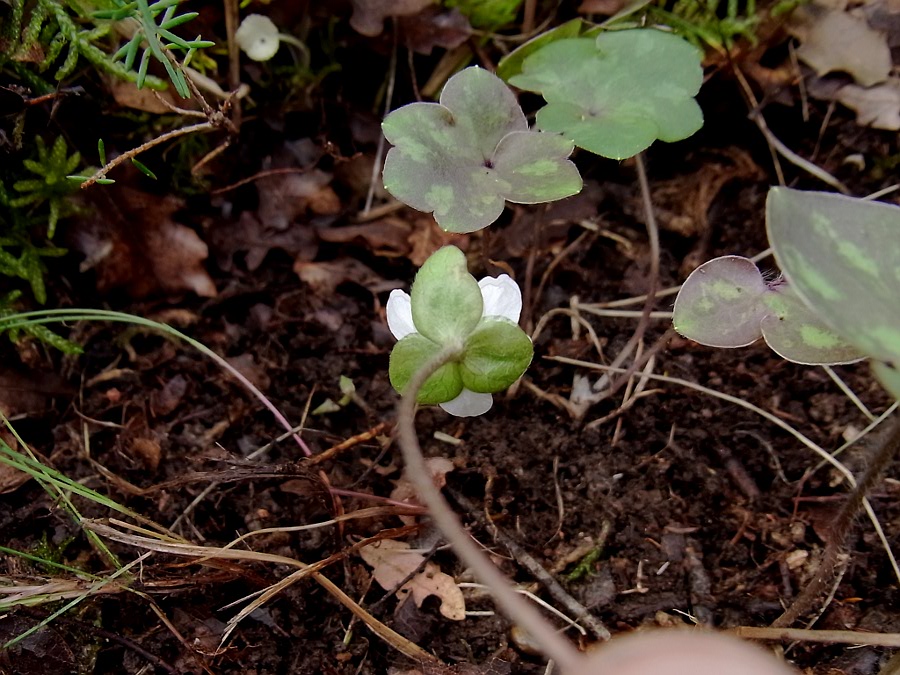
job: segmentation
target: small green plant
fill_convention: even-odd
[[[37,159],[26,159],[23,163],[24,168],[37,177],[20,180],[13,183],[13,189],[21,194],[17,197],[10,199],[8,205],[13,208],[22,208],[28,206],[38,207],[46,203],[48,207],[47,226],[47,238],[53,239],[59,219],[65,213],[66,205],[65,200],[75,189],[67,177],[75,171],[81,161],[80,153],[76,152],[68,156],[66,140],[59,136],[49,150],[42,138],[38,136],[35,140]]]
[[[545,45],[524,59],[521,72],[508,80],[514,86],[541,94],[548,104],[537,113],[536,122],[540,130],[560,133],[573,140],[577,146],[605,157],[622,160],[643,151],[657,139],[672,142],[689,137],[703,125],[702,111],[694,99],[702,83],[701,53],[678,36],[653,29],[602,32],[596,38],[586,37],[559,39]]]
[[[451,414],[459,416],[476,416],[487,412],[492,406],[492,394],[506,389],[522,375],[532,360],[533,350],[531,340],[517,325],[522,305],[521,293],[517,285],[506,275],[484,278],[478,283],[468,271],[464,254],[457,247],[449,246],[439,250],[426,261],[418,272],[410,294],[397,290],[392,292],[387,305],[388,326],[398,342],[391,353],[389,374],[392,385],[400,393],[405,392],[413,375],[427,363],[445,353],[447,361],[418,389],[417,400],[420,404],[438,405]]]
[[[184,98],[189,98],[191,93],[184,74],[169,55],[172,50],[181,50],[185,52],[183,64],[187,64],[195,50],[214,46],[214,42],[199,39],[186,40],[173,33],[172,29],[194,19],[199,14],[193,11],[176,16],[175,11],[181,0],[159,0],[151,4],[146,0],[135,0],[128,2],[113,0],[114,9],[93,12],[94,19],[104,19],[112,21],[121,21],[128,18],[136,20],[137,27],[132,38],[112,56],[113,63],[123,58],[125,70],[131,71],[142,44],[146,43],[139,64],[135,82],[140,89],[147,80],[147,73],[151,56],[164,66],[169,77],[179,95]]]
[[[648,4],[647,11],[649,16],[670,26],[687,39],[698,46],[706,46],[719,51],[731,49],[737,40],[743,39],[754,45],[758,42],[756,32],[762,20],[762,16],[758,10],[756,0],[747,0],[743,3],[736,0],[677,0],[673,4],[664,0],[656,4]],[[785,3],[779,3],[775,6],[783,13],[784,9],[779,8]]]
[[[477,67],[471,67],[450,78],[441,94],[440,103],[413,103],[391,113],[383,122],[384,135],[394,145],[385,159],[384,180],[385,188],[398,199],[418,210],[434,213],[435,220],[447,231],[470,232],[489,226],[501,215],[506,201],[531,204],[556,200],[578,193],[583,185],[577,169],[567,158],[574,148],[572,142],[559,135],[530,131],[525,116],[514,95],[499,78]]]
[[[747,345],[762,336],[772,348],[787,360],[807,364],[844,363],[866,357],[873,359],[873,370],[893,395],[900,397],[900,316],[897,311],[900,286],[900,207],[832,194],[773,187],[768,196],[766,216],[768,236],[784,278],[768,284],[751,261],[733,256],[712,260],[696,270],[684,284],[675,303],[674,326],[684,336],[710,346],[735,347]]]

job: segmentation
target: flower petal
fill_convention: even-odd
[[[478,282],[482,292],[484,306],[483,317],[497,316],[506,318],[513,322],[518,323],[522,308],[522,296],[520,288],[508,275],[503,274],[498,277],[485,277]]]
[[[447,402],[439,404],[442,409],[454,416],[467,417],[479,416],[487,412],[492,407],[493,399],[492,394],[477,393],[464,388],[461,393],[455,398]]]
[[[417,332],[412,318],[411,301],[411,296],[404,291],[397,289],[391,292],[386,307],[386,314],[388,326],[393,336],[398,340],[403,338],[410,334]]]

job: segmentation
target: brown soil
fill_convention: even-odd
[[[509,576],[527,586],[535,581],[494,538],[494,527],[520,544],[615,634],[645,626],[703,623],[722,628],[768,625],[803,587],[829,535],[830,520],[847,492],[829,467],[809,473],[820,460],[800,442],[753,412],[686,388],[650,382],[648,395],[601,425],[589,424],[617,410],[622,394],[593,406],[580,422],[534,392],[568,398],[574,374],[595,374],[545,358],[556,355],[599,361],[584,329],[575,337],[567,317],[558,317],[537,338],[535,362],[513,396],[498,396],[490,414],[465,421],[425,409],[417,420],[425,454],[453,460],[447,491],[477,538]],[[248,530],[316,523],[335,512],[318,475],[303,467],[301,450],[288,439],[251,462],[246,457],[282,432],[271,415],[214,364],[188,347],[147,331],[96,324],[73,329],[85,355],[64,359],[36,348],[2,347],[4,368],[28,373],[41,405],[14,421],[17,431],[49,465],[150,519],[200,545],[221,546]],[[305,579],[284,590],[241,623],[223,652],[214,654],[226,623],[246,600],[293,571],[283,564],[180,558],[158,552],[145,561],[134,580],[86,600],[0,657],[0,668],[10,673],[382,673],[415,665],[362,626],[317,583]],[[341,374],[355,382],[357,399],[334,413],[309,416],[303,435],[315,454],[393,419],[396,397],[386,377],[391,342],[382,311],[392,279],[407,285],[415,269],[406,259],[376,256],[366,243],[321,243],[316,262],[356,258],[373,270],[380,283],[340,280],[332,290],[313,289],[292,271],[293,258],[274,250],[254,273],[237,264],[228,272],[211,266],[219,297],[136,304],[122,297],[108,300],[114,307],[184,326],[186,332],[239,365],[293,424],[328,398],[338,401]],[[511,208],[495,229],[466,241],[474,275],[500,272],[489,260],[505,261],[530,293],[532,326],[551,308],[641,294],[647,285],[647,251],[633,166],[578,156],[590,197],[556,218],[535,208]],[[695,263],[725,253],[752,255],[764,249],[763,205],[767,186],[776,182],[767,149],[747,120],[733,83],[723,76],[703,90],[708,128],[691,141],[652,149],[647,160],[658,208],[690,214],[682,196],[717,173],[702,170],[738,152],[752,168],[721,187],[707,214],[709,229],[663,233],[661,286],[676,285]],[[788,365],[762,346],[717,352],[675,337],[658,355],[655,370],[742,398],[774,414],[830,451],[868,422],[821,369]],[[476,615],[457,623],[441,617],[434,597],[419,608],[384,595],[359,557],[350,554],[324,569],[325,575],[379,619],[449,665],[485,667],[457,672],[544,673],[543,661],[512,640],[506,618]],[[863,518],[851,536],[847,569],[816,627],[900,633],[898,585],[870,523]],[[63,506],[31,481],[0,496],[0,543],[98,573],[109,570]],[[386,498],[400,475],[400,456],[384,432],[346,448],[321,466],[332,486]],[[259,536],[239,547],[313,563],[341,552],[357,540],[403,524],[396,516],[381,516],[327,528]],[[825,134],[826,166],[862,194],[890,182],[839,164],[850,146],[884,157],[897,148],[877,132],[861,131],[839,110]],[[889,655],[887,650],[802,643],[784,646],[787,658],[816,675],[875,675]],[[801,125],[794,110],[773,106],[770,126],[796,149],[813,147],[825,107]],[[900,489],[896,467],[870,498],[889,539],[898,548]],[[637,321],[585,316],[610,359],[632,334]],[[835,369],[876,414],[886,409],[887,398],[861,365]],[[61,606],[57,602],[0,616],[0,642],[16,636]],[[603,231],[588,235],[556,265],[536,298],[541,279],[560,250],[584,232],[577,223],[586,208]],[[582,579],[566,581],[579,556],[608,529],[600,556]],[[68,306],[95,305],[90,284],[69,289],[62,273],[53,283]],[[69,576],[2,554],[4,575]],[[202,199],[187,206],[186,221],[209,228],[216,212]],[[875,440],[851,447],[842,460],[858,474]],[[450,552],[439,547],[432,560],[461,581],[466,575]],[[405,541],[428,550],[438,541],[424,520]],[[108,518],[110,512],[80,497],[74,501],[85,518]],[[822,187],[787,164],[788,179],[805,188]],[[332,227],[346,225],[360,205],[348,200]],[[136,558],[138,548],[109,543],[124,562]],[[467,610],[490,610],[490,599],[470,594]],[[344,496],[344,512],[380,503]],[[662,335],[666,322],[653,322],[646,346]],[[421,218],[403,210],[399,216],[421,227]],[[455,444],[434,439],[438,430],[459,440]],[[61,374],[47,385],[34,372]]]

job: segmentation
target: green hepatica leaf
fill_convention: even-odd
[[[792,287],[782,280],[768,285],[755,264],[749,259],[736,256],[726,256],[703,263],[686,280],[675,301],[673,325],[681,335],[707,346],[733,348],[746,346],[763,336],[771,349],[787,360],[805,365],[818,365],[848,363],[861,359],[863,354],[836,333],[803,302]]]
[[[763,301],[772,312],[763,318],[761,322],[762,334],[770,348],[786,360],[807,365],[830,365],[856,362],[864,357],[859,351],[839,336],[816,315],[797,295],[793,288],[783,284],[768,292]]]
[[[533,357],[533,346],[531,340],[524,331],[511,321],[501,318],[485,318],[479,324],[475,331],[469,336],[461,365],[461,372],[463,385],[472,391],[482,393],[494,393],[505,389],[510,386],[525,372]]]
[[[569,38],[583,37],[592,26],[580,18],[576,18],[547,31],[543,32],[538,36],[526,42],[501,59],[497,67],[497,75],[508,82],[512,77],[521,73],[524,60],[529,56],[552,42]]]
[[[824,193],[803,192],[786,188],[772,188],[767,201],[767,226],[769,238],[780,266],[802,299],[837,332],[866,355],[882,361],[900,363],[900,220],[900,207]]]
[[[447,345],[457,342],[460,347],[481,319],[483,311],[483,297],[477,282],[468,272],[464,254],[455,246],[446,246],[429,257],[418,272],[411,290],[411,307],[413,322],[418,332],[438,344]]]
[[[396,344],[391,352],[389,366],[389,376],[391,384],[397,392],[403,393],[414,374],[441,351],[441,346],[419,334],[413,333],[405,337]],[[417,402],[423,405],[435,405],[455,399],[461,393],[463,386],[459,363],[447,363],[429,377],[419,392]]]
[[[584,37],[554,41],[527,57],[522,64],[522,72],[509,80],[512,85],[542,94],[548,104],[538,112],[536,122],[541,130],[561,133],[574,140],[576,145],[604,157],[623,159],[635,155],[648,147],[655,139],[671,142],[689,137],[703,125],[702,113],[694,98],[702,83],[701,53],[678,36],[653,29],[606,31],[595,39]]]
[[[673,327],[682,335],[701,344],[716,347],[735,348],[749,345],[762,336],[760,323],[769,311],[761,301],[767,290],[767,286],[759,270],[753,262],[748,259],[736,256],[725,256],[707,262],[694,270],[682,286],[674,304]]]
[[[436,220],[446,231],[471,232],[486,227],[499,217],[507,200],[519,203],[536,203],[564,198],[580,192],[582,181],[575,166],[567,158],[573,148],[571,142],[530,130],[514,95],[499,78],[476,66],[464,70],[449,79],[438,103],[416,103],[405,106],[389,114],[383,122],[384,135],[394,146],[387,154],[383,175],[385,188],[398,199],[418,210],[433,213]]]

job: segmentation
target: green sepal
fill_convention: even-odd
[[[480,393],[495,393],[510,387],[525,371],[533,359],[533,344],[527,334],[517,325],[507,319],[496,317],[489,317],[482,320],[466,341],[466,346],[461,365],[462,384],[469,390]]]
[[[457,342],[461,348],[467,336],[474,330],[483,314],[483,301],[481,291],[474,277],[468,272],[465,257],[461,250],[453,246],[446,246],[432,255],[419,270],[411,290],[411,307],[413,322],[419,333],[440,345],[451,346]]]
[[[400,340],[392,350],[389,363],[389,376],[392,387],[402,395],[413,375],[441,352],[441,346],[417,333],[413,333]],[[453,362],[444,365],[428,378],[418,393],[417,402],[423,405],[435,405],[455,399],[461,393],[463,386],[459,363]]]

